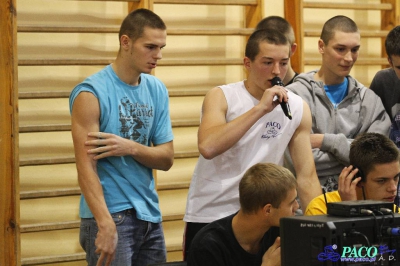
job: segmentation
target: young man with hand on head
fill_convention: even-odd
[[[270,163],[258,163],[247,170],[239,184],[239,194],[240,208],[238,212],[234,214],[213,222],[204,227],[196,234],[191,246],[187,266],[261,266],[279,266],[281,259],[280,249],[279,226],[280,218],[294,215],[299,206],[297,201],[296,180],[289,170],[281,166]]]
[[[318,49],[323,61],[320,69],[298,75],[293,83],[285,88],[299,95],[308,104],[311,110],[312,118],[311,144],[318,176],[321,184],[327,191],[337,190],[337,180],[344,166],[349,164],[349,150],[350,144],[357,135],[366,132],[374,132],[389,135],[390,120],[383,106],[381,99],[371,90],[349,75],[352,68],[358,58],[360,46],[360,35],[356,23],[348,17],[339,15],[330,19],[324,24],[318,44]],[[287,167],[292,168],[288,163]],[[290,158],[286,157],[288,162]]]
[[[287,71],[290,54],[290,45],[283,34],[274,30],[260,30],[254,32],[248,40],[245,53],[244,66],[249,74],[246,80],[217,87],[210,90],[205,97],[202,108],[202,116],[198,134],[198,147],[201,154],[194,171],[189,190],[185,216],[186,226],[184,238],[184,258],[187,257],[191,241],[196,233],[205,225],[216,220],[239,211],[239,204],[238,185],[246,170],[254,164],[262,162],[269,162],[282,165],[284,152],[288,146],[294,162],[297,178],[300,202],[304,207],[308,205],[309,201],[321,193],[312,156],[310,144],[311,117],[307,104],[299,97],[279,86],[273,86],[271,80],[275,77],[284,78]],[[289,102],[292,114],[292,120],[285,116],[279,102]]]
[[[355,200],[374,200],[394,202],[397,193],[400,171],[400,152],[392,141],[387,137],[378,133],[365,133],[356,137],[352,143],[350,149],[350,166],[344,168],[339,177],[339,186],[338,191],[329,192],[324,195],[321,195],[312,200],[305,211],[305,215],[318,215],[327,213],[326,203]]]
[[[169,170],[173,163],[173,137],[169,112],[169,99],[167,89],[162,82],[150,74],[162,57],[161,50],[166,44],[166,26],[159,16],[147,9],[139,9],[129,13],[122,23],[119,34],[120,49],[115,61],[74,88],[70,96],[70,108],[72,115],[72,130],[79,184],[82,192],[79,212],[81,219],[80,236],[81,244],[86,253],[86,258],[88,265],[144,266],[153,263],[166,261],[166,250],[162,226],[162,220],[152,169]]]

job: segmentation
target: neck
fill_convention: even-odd
[[[328,71],[324,71],[321,66],[321,68],[318,72],[314,74],[314,77],[315,81],[321,81],[325,84],[323,85],[335,85],[339,84],[343,82],[345,77],[341,76],[334,75],[332,72],[329,76],[326,72]]]
[[[255,254],[259,251],[260,247],[260,243],[265,233],[269,230],[270,226],[261,221],[259,215],[255,214],[245,214],[240,210],[234,217],[232,221],[232,227],[234,235],[241,247],[249,253]]]
[[[290,66],[289,68],[285,76],[285,77],[282,82],[286,85],[287,84],[292,80],[296,73],[295,72]]]
[[[120,54],[116,59],[114,63],[112,63],[112,67],[117,76],[125,83],[129,85],[135,86],[139,84],[140,73],[138,73],[129,68],[125,62],[124,64],[124,59],[123,59]]]
[[[264,92],[262,89],[258,88],[256,84],[252,82],[248,79],[244,81],[244,85],[246,89],[255,99],[260,100],[261,100],[262,97]]]

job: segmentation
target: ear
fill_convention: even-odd
[[[364,185],[364,181],[359,181],[356,186],[360,188],[364,187],[365,183]]]
[[[391,59],[388,55],[387,61],[388,60],[389,65],[393,68],[393,64]]]
[[[251,69],[250,68],[251,61],[248,57],[244,57],[243,62],[244,66],[246,69],[247,70]]]
[[[323,40],[321,39],[319,39],[318,42],[318,50],[320,54],[323,54],[324,53],[324,49],[325,45]]]
[[[293,43],[291,46],[291,56],[294,54],[297,49],[297,43]]]
[[[266,204],[263,208],[263,213],[266,217],[267,216],[271,215],[272,205],[270,204]]]
[[[122,35],[120,39],[120,45],[122,49],[127,50],[129,48],[131,40],[127,35]]]

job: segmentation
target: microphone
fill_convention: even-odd
[[[289,105],[287,102],[282,102],[284,101],[280,102],[281,107],[285,115],[286,115],[291,121],[292,117]],[[284,85],[280,78],[278,77],[274,77],[271,81],[272,85],[274,86],[276,85],[284,87]]]

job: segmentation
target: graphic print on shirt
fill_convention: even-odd
[[[153,117],[153,107],[146,104],[136,102],[132,103],[126,96],[120,100],[119,110],[120,132],[121,136],[127,139],[133,140],[146,146],[148,140],[147,129],[150,124],[149,120]]]
[[[260,137],[263,138],[268,139],[277,137],[278,136],[283,133],[279,132],[281,131],[281,127],[280,123],[271,121],[269,122],[267,122],[265,128],[265,133]]]

